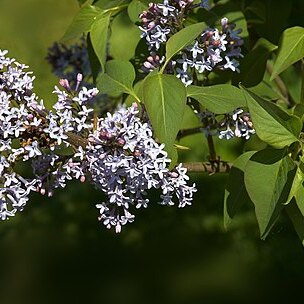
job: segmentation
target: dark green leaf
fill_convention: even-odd
[[[90,5],[86,5],[82,7],[74,18],[72,22],[62,38],[62,41],[64,41],[72,39],[77,37],[83,33],[86,33],[90,31],[92,25],[97,18],[97,16],[101,14],[102,12],[100,8]]]
[[[219,19],[224,17],[228,18],[229,23],[233,23],[236,25],[236,29],[241,29],[242,31],[240,34],[241,37],[246,38],[248,35],[247,26],[247,22],[244,15],[239,9],[239,8],[230,1],[227,5],[221,5],[215,6],[213,10],[212,10],[215,14],[219,16],[218,20]]]
[[[255,86],[262,81],[265,71],[267,60],[270,55],[277,47],[264,38],[260,38],[256,43],[252,50],[247,54],[241,62],[240,69],[240,74],[233,74],[235,75],[234,79],[234,83],[238,83],[241,82],[244,86],[249,87]]]
[[[102,69],[103,72],[104,70],[104,66],[106,61],[107,55],[107,47],[108,33],[110,21],[110,14],[104,14],[104,15],[94,22],[90,33],[91,40],[95,53],[97,56],[100,62]]]
[[[159,74],[149,77],[145,80],[143,89],[144,95],[144,102],[156,136],[160,142],[165,143],[165,150],[171,155],[176,136],[180,128],[186,104],[186,91],[184,86],[174,75],[168,75]]]
[[[273,67],[273,71],[271,77],[272,80],[279,74],[291,65],[304,57],[304,28],[297,26],[290,28],[286,29],[283,33],[279,45],[278,54]]]
[[[259,14],[260,20],[263,22],[258,22],[254,24],[251,24],[251,29],[258,33],[258,37],[263,37],[268,40],[275,44],[277,44],[281,34],[288,25],[291,11],[294,5],[294,1],[289,1],[267,0],[268,1],[260,0],[250,1],[251,6],[259,7],[257,12],[256,10],[256,14]]]
[[[97,77],[101,70],[101,65],[97,56],[96,55],[91,41],[90,34],[88,34],[87,39],[87,48],[89,59],[93,79],[94,83],[96,83]]]
[[[218,114],[228,113],[237,108],[246,106],[246,100],[242,91],[238,88],[234,86],[227,84],[220,84],[222,85],[217,85],[205,87],[191,86],[187,86],[187,96],[193,98],[199,102],[202,106],[215,113]]]
[[[224,225],[226,230],[232,219],[245,203],[251,203],[250,199],[247,192],[244,181],[244,171],[247,163],[250,158],[256,151],[251,151],[243,154],[235,160],[229,174],[229,178],[226,187],[225,191],[224,210]]]
[[[288,215],[291,220],[298,235],[300,239],[303,246],[304,246],[304,217],[302,213],[300,211],[295,201],[293,200],[292,199],[291,203],[286,206],[286,210]]]
[[[262,140],[276,148],[280,148],[288,146],[294,142],[298,141],[298,139],[302,126],[301,120],[297,117],[286,112],[281,108],[275,104],[269,101],[265,100],[243,87],[242,87],[247,101],[247,105],[249,109],[254,126],[257,134]]]
[[[296,166],[289,156],[286,156],[286,149],[279,150],[271,149],[266,149],[257,152],[251,157],[246,166],[245,171],[245,184],[250,198],[254,204],[257,220],[259,225],[261,238],[264,239],[267,235],[275,223],[287,200],[296,170]]]

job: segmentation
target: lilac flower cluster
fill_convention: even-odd
[[[42,154],[38,142],[39,128],[43,123],[39,114],[34,110],[33,105],[37,103],[37,97],[32,91],[34,78],[31,72],[23,71],[28,67],[18,62],[14,59],[6,56],[8,52],[0,50],[0,218],[3,220],[8,219],[18,211],[22,211],[28,200],[28,196],[31,191],[36,189],[36,180],[27,180],[13,170],[14,164],[19,160],[25,161],[36,157]],[[31,137],[28,135],[33,131]]]
[[[191,186],[186,185],[189,178],[186,174],[186,169],[179,165],[172,172],[167,168],[170,162],[164,149],[164,145],[160,145],[153,139],[151,125],[147,122],[142,122],[138,115],[138,109],[136,103],[133,106],[127,109],[121,109],[112,115],[108,114],[106,118],[99,119],[97,128],[93,133],[89,135],[87,151],[82,157],[86,159],[87,166],[86,170],[90,172],[90,176],[94,185],[108,196],[108,201],[96,205],[100,213],[100,219],[107,228],[115,227],[116,232],[120,231],[122,226],[134,220],[134,216],[130,211],[131,207],[139,208],[148,206],[149,200],[146,196],[149,189],[154,188],[160,189],[161,193],[161,199],[160,203],[164,205],[174,205],[173,196],[177,198],[179,207],[183,207],[191,204],[193,194],[196,190],[195,185]]]
[[[200,74],[206,72],[210,72],[216,68],[222,70],[231,70],[234,72],[239,72],[238,66],[239,66],[238,58],[244,57],[241,53],[241,47],[243,41],[239,35],[242,29],[235,30],[235,24],[229,24],[227,18],[221,18],[221,30],[214,28],[209,28],[203,31],[201,35],[193,42],[195,43],[183,50],[181,58],[177,59],[176,69],[177,77],[187,86],[193,82],[192,76],[194,71]]]
[[[187,182],[189,178],[181,164],[171,171],[167,168],[170,162],[164,149],[164,145],[158,144],[153,138],[152,128],[148,121],[143,122],[138,115],[139,111],[136,104],[127,109],[123,108],[104,118],[93,117],[89,102],[98,93],[97,89],[79,88],[83,77],[78,73],[75,89],[72,89],[67,78],[59,81],[64,90],[55,87],[55,93],[59,99],[50,111],[45,108],[43,104],[32,91],[34,78],[31,73],[23,70],[28,67],[6,57],[7,51],[0,51],[0,218],[4,220],[14,216],[17,211],[22,211],[29,199],[29,192],[34,191],[51,196],[56,188],[64,188],[70,179],[78,179],[82,182],[89,181],[108,196],[108,201],[96,205],[100,214],[99,218],[107,228],[115,227],[116,232],[120,232],[123,225],[134,220],[134,216],[131,212],[130,207],[148,207],[149,200],[146,196],[149,189],[156,188],[161,192],[161,205],[174,205],[173,198],[177,198],[179,208],[191,204],[193,195],[196,190],[195,185],[188,186]],[[34,179],[25,179],[14,171],[14,164],[19,161],[32,161]],[[61,149],[70,147],[70,155],[60,153]]]
[[[229,113],[224,115],[225,116],[218,121],[217,115],[213,113],[206,110],[197,114],[204,126],[201,130],[207,135],[217,136],[221,139],[229,140],[235,137],[243,138],[247,140],[251,137],[251,135],[255,134],[255,130],[252,123],[249,112],[245,112],[243,109],[239,108]],[[223,115],[218,115],[221,117]]]
[[[77,135],[87,135],[91,130],[93,126],[90,114],[93,110],[87,107],[87,102],[99,92],[95,89],[88,89],[84,87],[76,93],[82,78],[79,74],[77,80],[76,91],[72,91],[67,80],[61,80],[61,84],[68,92],[62,91],[56,87],[54,92],[58,95],[58,102],[53,106],[54,111],[48,111],[45,107],[42,100],[38,100],[37,96],[32,92],[34,76],[26,70],[28,66],[18,63],[15,59],[7,57],[7,51],[0,51],[0,190],[0,216],[3,220],[15,215],[16,211],[22,211],[27,201],[30,191],[39,191],[42,195],[47,191],[50,196],[54,188],[63,187],[65,179],[71,179],[65,172],[65,162],[57,155],[53,151],[63,143],[67,145],[67,132],[73,132]],[[28,161],[32,161],[35,178],[27,180],[14,171],[14,165],[20,161]]]
[[[145,39],[148,46],[148,50],[151,51],[149,56],[141,69],[146,72],[153,70],[156,67],[160,65],[164,58],[161,58],[154,52],[159,50],[163,44],[165,44],[170,36],[177,32],[177,28],[186,14],[198,5],[193,5],[193,0],[164,0],[163,3],[150,3],[147,11],[143,11],[139,16],[143,24],[139,28],[141,31],[141,38]]]

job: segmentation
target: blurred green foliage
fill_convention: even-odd
[[[228,232],[223,227],[222,205],[226,176],[192,176],[197,185],[199,192],[192,206],[182,210],[155,205],[146,210],[138,210],[136,223],[127,226],[119,236],[107,230],[97,222],[97,211],[93,202],[103,201],[103,197],[90,186],[73,183],[66,189],[57,192],[53,198],[35,196],[22,214],[8,222],[0,223],[0,304],[51,303],[240,303],[251,303],[259,301],[273,303],[291,299],[297,295],[301,296],[301,286],[304,278],[303,249],[287,217],[282,216],[267,240],[261,242],[253,208],[245,206],[242,213],[237,216]],[[47,49],[54,41],[59,40],[77,10],[77,2],[72,0],[28,0],[18,1],[0,0],[0,49],[10,49],[10,55],[29,65],[37,77],[36,92],[50,105],[55,98],[49,93],[57,82],[45,60]],[[181,145],[189,146],[194,153],[182,155],[182,160],[193,160],[206,157],[207,149],[201,143],[200,135],[182,139]],[[239,153],[239,141],[230,141],[220,145],[216,144],[219,153],[225,160],[233,160]]]

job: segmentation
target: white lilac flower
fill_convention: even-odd
[[[164,0],[162,4],[161,3],[157,4],[157,7],[161,9],[164,16],[168,16],[171,13],[175,11],[175,7],[174,7],[170,5],[169,6],[169,2],[168,0]]]
[[[228,140],[234,137],[234,133],[230,127],[231,126],[227,125],[227,129],[225,130],[220,131],[219,133],[219,137],[220,139],[224,139]]]
[[[185,80],[186,75],[182,75],[176,69],[181,69],[188,74],[192,74],[196,72],[200,73],[209,72],[214,69],[225,70],[231,70],[234,72],[240,72],[238,67],[239,63],[237,59],[243,57],[240,46],[243,44],[243,39],[239,36],[240,30],[234,30],[236,24],[229,24],[227,18],[221,18],[221,30],[214,28],[208,28],[204,30],[194,42],[193,44],[185,48],[181,53],[181,58],[176,58],[177,66],[172,68],[178,78],[183,79],[183,83],[188,85],[188,81]]]
[[[228,56],[225,56],[226,64],[222,67],[225,69],[230,69],[235,72],[235,71],[239,72],[238,65],[239,67],[239,62],[234,59],[230,60]]]
[[[22,70],[26,67],[19,64],[14,60],[9,60],[4,56],[6,52],[0,52],[0,62],[4,69],[0,74],[0,202],[0,218],[4,220],[15,215],[17,211],[22,211],[29,200],[28,196],[31,191],[37,191],[44,195],[52,196],[55,189],[65,187],[68,181],[74,178],[83,182],[87,179],[106,194],[107,201],[97,205],[100,214],[99,218],[107,228],[115,227],[115,232],[120,232],[123,225],[134,221],[134,216],[131,212],[131,208],[147,207],[149,203],[147,196],[147,191],[152,188],[161,189],[162,204],[174,205],[174,196],[180,208],[191,204],[193,194],[196,190],[194,186],[187,186],[188,177],[184,168],[180,165],[173,171],[168,170],[169,160],[163,144],[158,144],[152,137],[153,133],[150,123],[139,118],[137,104],[127,109],[121,108],[113,114],[108,113],[105,118],[100,118],[95,121],[93,129],[92,109],[88,106],[89,102],[97,93],[97,89],[88,89],[84,86],[77,92],[73,92],[68,81],[63,78],[60,82],[66,91],[60,89],[56,86],[54,91],[58,99],[51,111],[46,110],[42,101],[38,101],[38,97],[27,90],[32,87],[31,81],[34,79]],[[25,179],[14,172],[12,164],[18,161],[27,161],[31,159],[34,178],[30,180]],[[70,144],[68,132],[72,132],[73,136],[78,138],[79,148],[70,155],[56,155],[57,149]],[[16,139],[20,140],[18,146],[11,147],[12,142]],[[78,75],[76,85],[77,90],[82,77]],[[10,103],[12,99],[17,102],[17,107]],[[161,34],[158,39],[164,40]],[[8,81],[11,77],[13,73],[12,82]]]
[[[185,71],[178,68],[176,70],[177,74],[176,76],[183,82],[186,87],[190,85],[191,83],[192,85],[193,80],[191,76],[188,72],[185,72]]]
[[[170,189],[170,195],[176,197],[181,207],[190,203],[195,187],[190,187],[186,185],[187,176],[180,165],[176,170],[176,177],[173,176],[168,168],[170,162],[164,149],[164,145],[159,145],[152,137],[152,129],[148,122],[142,122],[138,116],[137,106],[133,105],[131,108],[119,110],[113,114],[108,114],[105,118],[99,119],[96,130],[89,135],[88,145],[86,149],[77,152],[79,157],[85,157],[83,163],[87,164],[83,171],[90,175],[91,182],[99,189],[103,191],[108,197],[107,201],[96,205],[100,213],[99,219],[108,228],[115,227],[116,232],[120,231],[122,226],[134,220],[134,216],[131,212],[131,207],[138,208],[142,207],[146,208],[149,204],[149,200],[146,196],[149,189],[154,188],[167,188],[163,192],[169,193]],[[162,204],[166,204],[167,196],[163,196]]]

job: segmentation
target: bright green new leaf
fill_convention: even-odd
[[[128,13],[130,20],[134,23],[140,21],[139,16],[143,11],[147,9],[147,5],[146,5],[139,0],[132,0],[128,7]]]
[[[283,71],[291,65],[304,57],[304,27],[294,26],[296,27],[289,28],[284,31],[281,37],[279,44],[278,54],[273,67],[273,71],[271,77],[272,80]]]
[[[111,25],[111,36],[109,40],[109,53],[114,59],[125,60],[130,60],[134,56],[137,45],[140,40],[140,31],[136,25],[132,22],[131,22],[129,17],[126,11],[123,11],[115,17]]]
[[[238,88],[234,86],[227,84],[219,84],[221,85],[207,86],[209,87],[187,86],[187,96],[193,98],[199,102],[202,106],[213,112],[217,114],[221,114],[231,112],[237,108],[246,106],[246,100],[242,91]]]
[[[264,38],[260,38],[252,49],[244,58],[241,62],[240,69],[240,74],[234,74],[234,83],[238,83],[241,82],[244,86],[249,87],[255,86],[262,81],[264,76],[267,60],[272,52],[278,47]]]
[[[104,72],[104,66],[106,61],[107,55],[107,42],[109,29],[110,19],[110,14],[106,14],[94,22],[90,33],[91,40],[95,53],[98,58],[102,68],[102,72]]]
[[[201,22],[188,26],[175,34],[171,37],[169,39],[166,44],[166,61],[164,65],[164,67],[165,67],[172,57],[180,51],[192,43],[199,35],[202,32],[207,28],[207,25],[203,22]]]
[[[180,128],[186,104],[186,91],[184,86],[174,75],[162,74],[156,74],[156,75],[149,77],[145,80],[143,89],[144,97],[144,103],[154,130],[156,136],[160,142],[165,143],[165,150],[171,155],[176,136]]]
[[[264,239],[267,235],[275,223],[287,200],[294,177],[296,171],[296,167],[294,163],[286,153],[286,149],[277,150],[275,149],[267,149],[256,152],[247,163],[244,176],[245,180],[246,189],[252,202],[254,203],[256,216],[259,226],[261,238]]]
[[[79,11],[68,28],[63,37],[62,40],[63,41],[69,40],[77,37],[83,33],[89,32],[91,29],[92,25],[97,18],[97,16],[101,14],[102,10],[99,8],[95,6],[89,5],[84,5]]]
[[[256,151],[251,151],[245,153],[240,156],[235,160],[231,169],[229,173],[229,178],[226,187],[225,191],[224,208],[224,225],[227,230],[229,224],[231,223],[232,219],[245,203],[252,203],[249,197],[245,186],[244,179],[244,173],[246,165],[250,158]]]
[[[243,89],[251,116],[252,121],[257,134],[262,140],[276,148],[281,148],[288,146],[294,142],[298,141],[298,139],[302,126],[301,120],[297,117],[286,112],[281,108],[275,104],[269,101],[263,99],[257,95],[243,87],[240,87]]]
[[[97,83],[97,87],[101,93],[107,93],[113,95],[118,95],[124,93],[130,94],[136,97],[136,95],[133,89],[133,83],[135,79],[135,73],[133,65],[130,62],[126,61],[115,60],[111,60],[106,63],[105,69],[106,73],[98,75]]]

